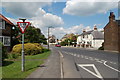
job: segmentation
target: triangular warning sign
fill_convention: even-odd
[[[102,79],[103,80],[103,78],[96,67],[95,66],[94,64],[78,64],[78,66],[79,66],[83,69],[90,73],[98,78]],[[87,67],[93,67],[93,68],[95,72],[92,71],[86,68]]]
[[[29,26],[30,22],[17,22],[18,26],[19,27],[21,32],[24,33],[27,27]]]

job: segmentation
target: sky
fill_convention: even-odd
[[[105,2],[101,2],[100,0],[86,0],[86,2],[82,0],[76,0],[58,1],[46,1],[46,2],[42,0],[38,1],[35,0],[31,2],[25,2],[21,0],[21,2],[20,2],[17,0],[13,0],[13,2],[12,2],[9,0],[5,0],[3,1],[2,2],[2,6],[0,6],[2,10],[1,13],[2,14],[15,24],[18,22],[19,22],[19,18],[24,18],[28,19],[25,21],[28,21],[32,23],[32,25],[36,27],[41,29],[42,33],[47,37],[47,28],[51,26],[53,27],[55,27],[50,29],[50,35],[54,35],[59,39],[63,37],[63,35],[71,33],[77,34],[81,34],[83,29],[84,29],[87,31],[92,30],[95,25],[97,26],[98,30],[103,30],[103,29],[108,22],[109,20],[110,11],[114,12],[116,19],[119,19],[118,14],[118,1],[116,0],[105,0]]]

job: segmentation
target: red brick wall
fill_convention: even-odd
[[[120,52],[120,25],[118,26],[119,28],[118,33],[119,31],[118,39],[119,37],[118,41],[119,40],[118,42],[119,46],[118,45],[119,49],[119,54]]]
[[[104,35],[104,49],[107,50],[118,51],[118,26],[116,22],[114,21],[110,22],[109,21],[108,25],[105,25],[107,26],[103,29],[105,30]]]

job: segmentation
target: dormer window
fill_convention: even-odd
[[[5,21],[0,21],[0,29],[5,29]]]

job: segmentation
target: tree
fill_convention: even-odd
[[[43,34],[42,34],[40,29],[38,28],[32,27],[34,26],[30,26],[26,29],[25,36],[25,43],[29,43],[27,42],[32,43],[42,43],[47,44],[47,41],[45,40],[47,40]],[[16,26],[12,31],[12,44],[13,46],[17,44],[21,43],[22,38],[21,40],[22,35],[18,27]]]

